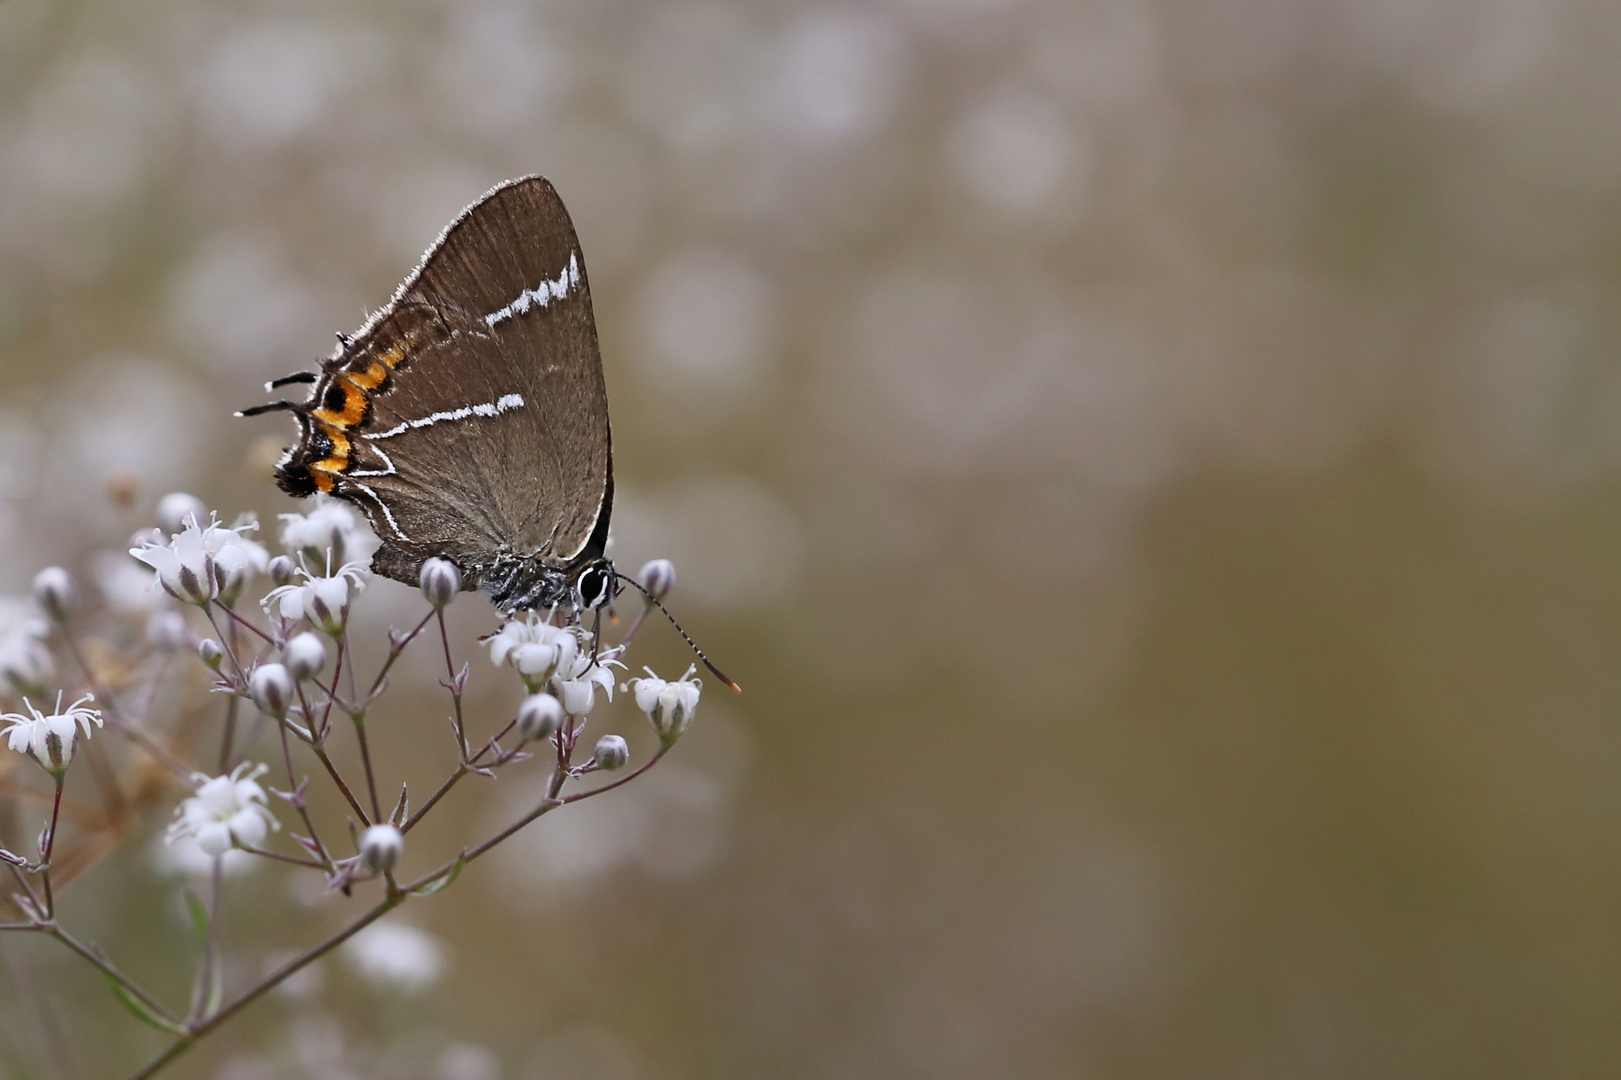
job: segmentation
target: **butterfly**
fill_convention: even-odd
[[[299,423],[299,441],[287,450],[274,471],[279,487],[295,497],[323,493],[358,506],[381,541],[370,567],[383,576],[414,585],[427,558],[447,558],[461,570],[465,588],[481,588],[500,611],[571,609],[576,613],[600,609],[617,593],[619,576],[604,554],[613,500],[613,468],[606,388],[585,265],[571,219],[550,181],[535,174],[501,183],[451,221],[387,303],[352,335],[339,334],[337,347],[317,371],[291,375],[267,385],[311,384],[303,402],[282,401],[243,410],[238,416],[288,410]]]

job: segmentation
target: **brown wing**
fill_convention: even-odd
[[[452,222],[386,306],[329,361],[304,413],[305,435],[278,475],[353,501],[363,509],[387,547],[375,562],[378,571],[410,581],[424,557],[443,554],[471,571],[501,554],[543,556],[566,562],[599,549],[611,499],[611,454],[605,386],[584,263],[568,214],[550,183],[535,175],[500,185]]]

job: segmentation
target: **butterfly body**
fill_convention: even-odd
[[[323,362],[305,402],[263,406],[245,413],[285,407],[299,420],[300,436],[275,469],[278,486],[297,497],[323,493],[351,502],[366,514],[381,542],[371,567],[382,575],[415,585],[423,561],[437,555],[460,567],[466,588],[482,587],[501,610],[598,607],[612,597],[617,580],[604,552],[613,494],[611,443],[604,378],[583,258],[566,209],[548,181],[532,175],[497,186],[453,221],[387,303]]]

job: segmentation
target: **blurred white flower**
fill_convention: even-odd
[[[280,532],[281,543],[290,554],[305,556],[307,561],[324,564],[329,551],[332,563],[365,562],[376,546],[369,532],[361,527],[351,509],[340,502],[323,495],[317,495],[312,509],[306,513],[290,513],[278,515],[282,524]]]
[[[378,922],[362,930],[342,946],[344,958],[354,972],[376,987],[411,993],[423,991],[435,983],[443,973],[445,965],[444,947],[437,938],[415,927],[395,922]]]
[[[49,634],[49,625],[28,602],[0,597],[0,678],[19,696],[31,692],[42,692],[44,683],[53,674],[54,666],[45,641]]]
[[[184,800],[176,810],[177,820],[170,826],[166,835],[170,843],[189,837],[194,839],[203,852],[211,856],[218,856],[236,846],[249,847],[259,845],[269,829],[280,828],[266,804],[266,795],[256,779],[267,771],[267,766],[242,762],[229,774],[211,778],[196,776],[200,784],[195,795]]]
[[[261,602],[267,614],[274,607],[279,608],[280,617],[290,620],[307,619],[318,628],[332,636],[340,633],[347,621],[352,594],[365,590],[366,569],[361,563],[350,562],[343,565],[329,576],[313,575],[301,567],[297,572],[307,579],[301,586],[291,584],[272,589]]]
[[[80,727],[85,738],[90,738],[92,724],[99,727],[103,722],[99,711],[86,707],[84,703],[95,700],[93,695],[85,695],[63,710],[59,691],[55,713],[43,714],[24,696],[23,703],[28,712],[0,714],[0,720],[10,725],[5,731],[10,749],[29,756],[54,775],[60,775],[70,763],[76,751]]]
[[[689,665],[687,671],[679,680],[671,682],[659,678],[647,667],[648,677],[630,679],[621,689],[633,690],[638,708],[647,715],[654,729],[666,743],[672,742],[685,732],[692,720],[700,697],[702,680],[693,678],[696,671],[696,665]]]
[[[195,837],[170,838],[166,833],[156,836],[149,851],[149,859],[154,870],[165,876],[183,876],[194,879],[205,879],[210,876],[216,861],[225,877],[240,877],[255,869],[263,860],[239,849],[229,849],[219,859],[203,851]]]

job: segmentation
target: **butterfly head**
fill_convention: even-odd
[[[581,612],[600,608],[612,600],[618,589],[617,575],[611,562],[604,558],[586,564],[574,577],[573,586],[574,609]]]

